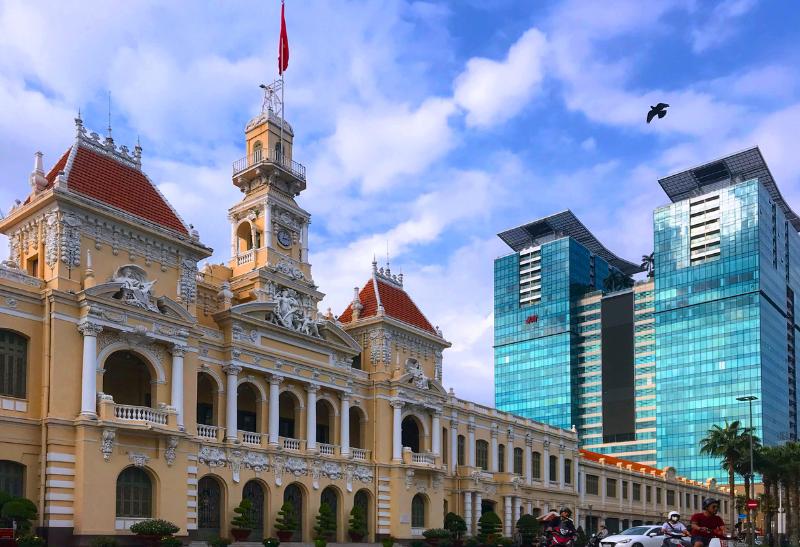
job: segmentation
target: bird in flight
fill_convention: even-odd
[[[660,102],[655,106],[651,106],[649,111],[647,115],[647,121],[648,125],[656,115],[659,118],[663,118],[667,113],[666,109],[671,105],[664,103]]]

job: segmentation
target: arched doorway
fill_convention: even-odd
[[[299,415],[300,403],[297,397],[292,392],[284,391],[279,395],[279,436],[286,438],[290,438],[295,439],[299,438],[299,432],[296,425],[299,419]]]
[[[412,416],[408,416],[403,419],[401,426],[401,436],[402,446],[411,448],[411,451],[415,453],[419,453],[422,444],[420,431],[421,429],[416,418]]]
[[[240,431],[258,432],[258,404],[259,406],[257,389],[252,384],[244,383],[238,386],[237,395],[237,426]]]
[[[354,497],[354,506],[359,508],[364,516],[365,523],[365,527],[367,531],[366,537],[363,539],[368,541],[370,537],[370,493],[366,490],[362,489],[362,490],[357,491]]]
[[[298,528],[294,533],[291,540],[295,542],[303,541],[303,528],[304,524],[303,511],[303,493],[301,487],[294,483],[286,487],[283,498],[285,503],[290,503],[293,507],[296,520],[299,524]]]
[[[0,460],[0,492],[4,492],[15,497],[23,497],[25,492],[24,483],[25,465],[16,462],[5,460]]]
[[[213,538],[219,536],[221,527],[222,497],[221,487],[219,482],[215,477],[207,476],[200,479],[198,486],[198,535],[203,539]]]
[[[146,362],[135,353],[125,350],[112,353],[107,359],[105,363],[103,378],[103,392],[112,396],[115,403],[119,404],[146,407],[153,407],[153,401],[151,386],[151,377],[150,370]]]
[[[491,500],[482,499],[481,504],[481,515],[482,515],[488,512],[496,512],[496,502]]]
[[[264,516],[266,512],[264,488],[260,482],[255,480],[250,480],[245,485],[243,489],[243,499],[251,500],[252,506],[250,514],[253,524],[253,529],[248,539],[250,541],[261,541],[264,537]]]
[[[320,504],[327,504],[330,508],[337,526],[337,530],[334,539],[338,539],[339,517],[339,512],[338,493],[335,488],[328,486],[321,492]]]
[[[359,448],[364,449],[366,444],[365,433],[365,427],[366,417],[363,410],[357,407],[350,407],[349,412],[349,423],[350,447]]]
[[[217,385],[213,378],[208,373],[199,373],[197,380],[197,403],[196,408],[197,414],[196,416],[198,425],[204,425],[213,426],[217,425],[216,407],[217,393]]]
[[[237,234],[238,245],[237,249],[240,254],[252,249],[253,249],[252,230],[250,222],[244,220],[237,228],[236,234]]]
[[[316,402],[316,438],[317,442],[327,444],[333,444],[334,420],[335,412],[328,400],[321,399]]]

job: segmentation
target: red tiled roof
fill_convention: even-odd
[[[620,462],[626,469],[628,465],[632,465],[632,469],[647,473],[651,473],[655,472],[659,476],[663,475],[663,470],[650,466],[611,456],[590,451],[584,449],[580,449],[580,454],[587,460],[598,462],[602,459],[604,459],[605,463],[612,466],[616,466]]]
[[[143,219],[183,234],[188,235],[187,228],[161,194],[141,170],[94,151],[88,147],[78,145],[74,159],[67,175],[67,189],[97,200]],[[60,171],[64,170],[71,150],[70,148],[53,167],[46,177],[51,185]]]
[[[371,277],[358,294],[363,307],[358,318],[372,317],[377,315],[378,301],[375,291],[375,285],[377,285],[380,301],[384,309],[385,315],[421,329],[433,334],[438,334],[410,297],[403,289],[388,283],[376,277],[374,283]],[[350,304],[338,318],[341,323],[348,323],[352,321],[352,304]]]

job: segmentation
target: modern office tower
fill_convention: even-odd
[[[562,428],[583,428],[585,419],[595,420],[597,411],[603,407],[602,394],[597,392],[596,385],[586,386],[587,381],[602,374],[600,359],[602,337],[613,337],[633,325],[632,301],[629,314],[619,311],[626,306],[615,301],[598,305],[584,300],[590,293],[599,294],[605,283],[623,285],[630,275],[639,271],[640,267],[617,256],[602,245],[603,244],[568,210],[498,234],[515,252],[495,260],[495,403],[500,409]],[[618,350],[620,361],[613,361],[613,366],[625,370],[626,382],[630,382],[629,401],[611,384],[601,385],[600,390],[610,389],[617,398],[615,412],[627,412],[624,417],[608,421],[612,435],[632,434],[624,423],[633,416],[633,346]],[[608,314],[611,322],[624,322],[629,315],[629,325],[620,327],[616,335],[610,329],[597,333],[598,312],[588,307],[599,308],[600,314]],[[590,398],[579,395],[590,388]]]
[[[697,447],[711,425],[737,420],[749,425],[749,404],[736,399],[753,395],[753,418],[758,435],[766,445],[797,438],[798,384],[794,341],[798,327],[794,311],[800,265],[800,219],[785,202],[758,148],[753,148],[658,180],[673,203],[657,209],[654,214],[655,248],[656,416],[657,464],[679,466],[690,478],[723,477],[718,461],[699,455]]]

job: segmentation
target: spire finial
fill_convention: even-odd
[[[377,256],[373,255],[372,268],[373,274],[376,274],[377,272],[377,262],[376,257]]]
[[[111,92],[112,91],[108,90],[108,125],[107,129],[108,133],[107,134],[110,139],[112,134],[111,119]]]

